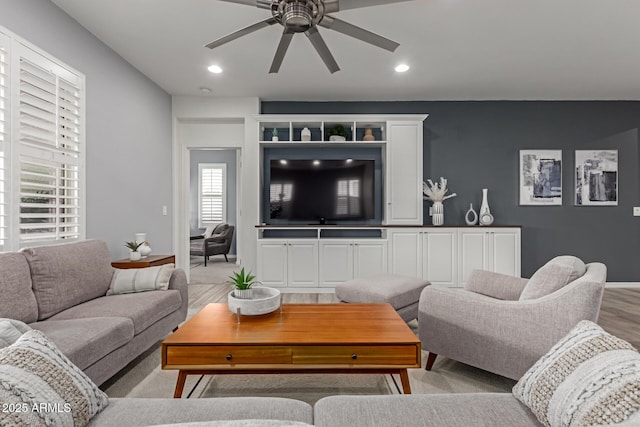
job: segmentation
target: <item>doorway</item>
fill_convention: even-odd
[[[224,284],[235,269],[237,257],[237,236],[239,189],[239,149],[193,148],[189,150],[189,234],[191,238],[190,243],[189,284]],[[219,224],[227,224],[234,227],[234,232],[227,252],[208,256],[206,262],[203,249],[204,239],[200,238],[205,232],[207,227],[212,228]]]

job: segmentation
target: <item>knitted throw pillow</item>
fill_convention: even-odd
[[[513,394],[532,411],[542,424],[552,427],[606,425],[630,421],[640,421],[640,354],[627,342],[607,333],[595,323],[586,320],[581,322],[553,347],[528,370],[513,388]]]
[[[86,426],[94,416],[108,405],[108,397],[39,330],[28,331],[12,345],[0,350],[0,401],[3,406],[0,416],[0,425],[23,426]]]

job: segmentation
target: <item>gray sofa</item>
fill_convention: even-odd
[[[79,242],[25,249],[19,252],[0,254],[0,294],[0,317],[19,320],[45,333],[69,359],[79,367],[98,385],[107,380],[155,343],[164,338],[186,318],[188,301],[186,277],[184,271],[177,269],[172,272],[168,290],[106,296],[114,270],[111,266],[109,252],[105,243],[97,240],[88,240]]]
[[[192,399],[111,399],[107,408],[93,419],[89,425],[95,427],[149,426],[161,424],[229,420],[256,419],[296,421],[323,427],[383,427],[402,426],[449,427],[541,426],[532,413],[510,393],[475,393],[467,394],[402,395],[374,396],[332,396],[321,399],[313,407],[306,403],[292,399],[248,397]]]

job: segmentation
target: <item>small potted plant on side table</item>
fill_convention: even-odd
[[[134,241],[128,241],[130,242],[125,242],[125,246],[130,249],[130,252],[129,257],[131,261],[136,261],[141,259],[141,253],[137,250],[143,245],[144,241],[139,243]]]

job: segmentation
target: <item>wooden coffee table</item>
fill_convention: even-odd
[[[181,397],[187,375],[283,373],[376,373],[400,374],[404,394],[411,393],[407,368],[419,368],[421,364],[421,342],[389,304],[284,304],[281,311],[259,316],[243,316],[239,324],[236,315],[229,311],[226,304],[209,304],[162,343],[162,369],[179,371],[174,397]]]

